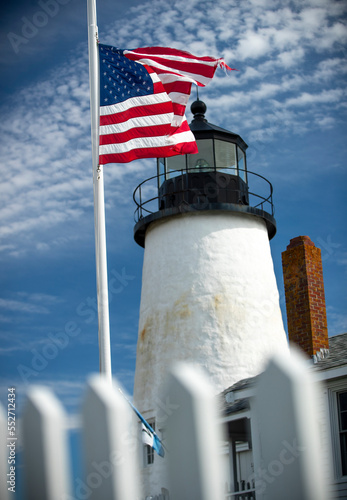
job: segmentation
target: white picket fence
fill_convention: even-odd
[[[256,424],[260,441],[254,459],[265,471],[270,464],[272,468],[272,480],[268,482],[265,494],[256,486],[256,500],[329,500],[326,475],[322,465],[317,414],[316,388],[305,363],[295,356],[290,359],[273,359],[259,379],[255,401],[257,412]],[[170,372],[166,388],[167,396],[177,409],[167,421],[165,442],[170,483],[169,494],[158,495],[155,500],[194,500],[225,500],[220,449],[224,437],[217,410],[216,399],[205,376],[190,365],[179,364]],[[83,483],[89,487],[80,498],[91,500],[131,500],[142,499],[137,449],[138,443],[138,425],[128,404],[116,388],[116,381],[112,387],[103,377],[93,376],[89,381],[82,409],[83,448],[80,452],[85,468]],[[31,387],[22,418],[22,435],[25,481],[25,499],[30,500],[78,500],[72,488],[71,463],[68,448],[66,416],[60,403],[50,391],[43,387]],[[6,484],[7,463],[2,451],[0,466],[0,499],[7,500],[12,498]],[[296,440],[296,453],[284,453],[283,443],[287,441],[293,448],[293,439]],[[7,429],[4,414],[0,411],[1,435],[3,440]],[[229,493],[227,499],[234,499]]]

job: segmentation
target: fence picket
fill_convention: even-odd
[[[195,367],[185,364],[177,364],[169,375],[167,387],[167,392],[170,402],[176,409],[169,418],[167,424],[170,489],[170,500],[220,500],[224,499],[222,471],[220,448],[222,437],[217,421],[215,397],[206,376]]]
[[[137,457],[137,435],[130,407],[121,394],[104,378],[97,375],[90,379],[83,407],[83,427],[86,474],[85,481],[86,490],[89,500],[135,500],[140,498],[139,477],[139,472],[136,461]]]
[[[66,429],[65,413],[60,403],[50,391],[44,387],[35,386],[29,390],[27,402],[23,414],[23,449],[25,465],[25,488],[27,500],[64,500],[70,498],[70,486],[69,475],[70,471]]]
[[[259,376],[259,381],[256,393],[256,414],[258,418],[258,424],[262,463],[260,470],[255,471],[255,480],[257,488],[257,499],[276,500],[326,500],[330,498],[327,488],[329,483],[324,465],[324,454],[326,450],[322,449],[318,421],[320,413],[318,402],[318,387],[308,369],[307,360],[303,358],[301,354],[294,351],[290,356],[278,356],[272,359],[264,373]]]

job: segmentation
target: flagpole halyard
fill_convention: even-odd
[[[99,361],[100,373],[105,375],[111,382],[112,378],[110,340],[109,311],[108,290],[105,213],[104,192],[103,166],[99,164],[99,125],[100,93],[99,58],[98,43],[98,32],[96,16],[96,4],[95,0],[87,0],[88,28],[89,68],[90,92],[91,126],[92,155],[94,200],[95,238],[96,265],[98,320],[99,354]]]

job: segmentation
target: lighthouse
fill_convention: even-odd
[[[217,394],[238,381],[259,374],[270,356],[276,352],[288,350],[279,303],[279,297],[269,243],[276,233],[271,183],[261,175],[248,170],[246,158],[247,145],[239,135],[209,123],[205,117],[206,105],[200,99],[191,105],[193,117],[190,127],[195,136],[199,153],[157,159],[157,175],[143,181],[134,192],[136,222],[134,230],[135,241],[144,248],[144,257],[134,391],[134,399],[138,408],[159,434],[165,426],[165,412],[175,411],[167,407],[162,387],[167,371],[174,361],[188,361],[200,365],[208,375]],[[153,456],[149,452],[144,458],[143,478],[146,496],[163,494],[167,486],[163,470],[165,459]]]

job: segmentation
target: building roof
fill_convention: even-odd
[[[335,336],[329,337],[329,354],[322,359],[316,361],[313,366],[313,369],[317,371],[321,371],[339,367],[347,365],[347,333],[343,333]]]
[[[231,403],[224,403],[223,411],[225,415],[232,414],[242,411],[251,409],[250,408],[249,399],[244,398]]]
[[[250,387],[251,386],[256,382],[257,376],[256,376],[248,378],[244,379],[243,379],[237,382],[228,388],[223,391],[221,395],[224,396],[229,393],[234,391],[239,390]]]
[[[316,356],[314,358],[311,367],[314,371],[322,371],[341,367],[347,365],[347,333],[343,333],[335,336],[329,337],[329,350],[324,352],[324,357]],[[240,411],[249,409],[248,398],[236,399],[227,396],[231,393],[255,386],[258,376],[250,377],[251,378],[242,379],[223,391],[220,395],[223,402],[223,410],[225,415],[236,413]]]

